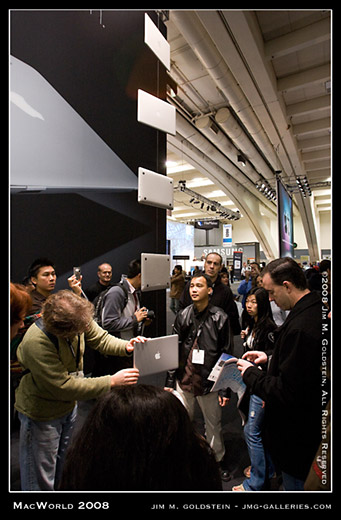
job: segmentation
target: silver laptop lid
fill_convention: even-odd
[[[170,255],[149,253],[141,253],[141,291],[144,292],[155,290],[165,289],[170,287],[171,266],[170,265]]]
[[[173,209],[174,205],[173,186],[173,180],[165,175],[152,171],[142,167],[138,167],[138,201],[139,203],[167,209]]]
[[[141,376],[153,374],[178,368],[179,349],[178,346],[178,335],[171,335],[151,339],[144,343],[135,343],[134,350],[134,367],[138,368]]]

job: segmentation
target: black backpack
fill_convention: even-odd
[[[106,296],[109,290],[113,287],[117,286],[121,288],[123,290],[125,298],[124,302],[124,306],[123,308],[127,305],[128,299],[128,291],[127,289],[122,282],[119,282],[115,284],[110,286],[105,290],[100,293],[95,299],[93,303],[95,307],[94,316],[94,320],[101,328],[102,326],[102,312],[104,307],[105,299]]]

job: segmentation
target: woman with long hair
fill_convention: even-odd
[[[262,429],[264,413],[264,404],[261,398],[254,394],[250,394],[248,417],[244,429],[244,433],[251,463],[250,467],[243,470],[246,477],[243,483],[232,488],[233,491],[259,491],[264,489],[268,484],[269,479],[273,476],[274,472],[271,460],[263,445],[262,438]],[[241,337],[245,340],[243,345],[245,352],[249,350],[267,350],[271,341],[271,332],[277,327],[273,320],[268,293],[264,288],[258,287],[254,287],[248,294],[245,301],[244,322],[247,326],[241,333]]]
[[[255,287],[249,291],[246,299],[243,321],[247,327],[241,331],[241,337],[245,340],[243,345],[244,347],[244,353],[248,350],[256,350],[261,345],[265,344],[269,341],[268,334],[276,328],[276,324],[274,322],[268,294],[264,288],[260,287]]]

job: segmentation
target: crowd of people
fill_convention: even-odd
[[[322,260],[318,267],[306,270],[290,257],[272,260],[263,269],[254,261],[244,272],[235,295],[231,289],[228,273],[219,254],[210,252],[205,259],[203,270],[196,270],[187,282],[180,265],[175,266],[171,276],[170,307],[174,316],[173,333],[179,336],[179,367],[167,373],[164,389],[138,383],[139,371],[132,366],[134,344],[147,341],[144,332],[151,320],[147,310],[141,303],[141,266],[139,260],[133,260],[119,282],[113,284],[111,264],[103,263],[98,268],[98,282],[84,291],[82,277],[75,274],[68,279],[69,289],[55,292],[56,270],[53,262],[45,257],[33,261],[24,282],[10,284],[11,328],[11,405],[13,409],[12,424],[20,418],[20,473],[22,490],[197,490],[222,491],[222,481],[229,481],[222,427],[222,410],[231,400],[231,388],[212,391],[213,383],[209,376],[222,354],[234,355],[234,337],[242,337],[244,353],[236,363],[246,389],[238,404],[243,410],[243,430],[250,461],[242,484],[232,487],[233,491],[261,491],[270,489],[270,480],[276,475],[280,477],[283,491],[330,490],[330,450],[322,449],[330,443],[330,389],[329,382],[331,295],[331,262]],[[72,436],[77,416],[77,401],[94,400],[95,404],[77,435]],[[195,405],[200,406],[205,426],[205,436],[198,435],[193,422]]]

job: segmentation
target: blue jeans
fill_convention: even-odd
[[[245,490],[250,491],[259,491],[263,489],[265,484],[274,474],[274,469],[269,454],[264,448],[262,438],[262,427],[264,416],[263,400],[257,396],[252,394],[250,398],[248,419],[244,428],[244,433],[251,463],[251,470],[250,479],[244,480],[243,485]]]
[[[303,480],[297,479],[297,478],[286,473],[282,472],[283,484],[283,490],[286,491],[304,491],[304,485],[305,481]]]
[[[77,415],[77,404],[70,413],[60,418],[49,421],[35,421],[23,414],[19,413],[19,418],[21,423],[20,430],[20,464],[21,486],[21,491],[52,491],[57,489],[61,476],[66,450],[69,444]]]
[[[171,298],[170,308],[174,314],[178,314],[177,313],[179,310],[179,299],[175,298]]]

